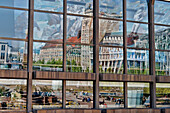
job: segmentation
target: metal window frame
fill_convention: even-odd
[[[93,0],[93,16],[79,14],[67,13],[67,0],[63,0],[63,12],[59,12],[49,11],[34,9],[34,0],[29,0],[29,6],[27,10],[27,8],[23,8],[4,6],[0,6],[0,8],[7,9],[26,11],[28,11],[28,39],[24,39],[8,37],[0,37],[0,39],[7,40],[23,41],[28,42],[27,71],[23,70],[0,70],[0,78],[4,78],[15,79],[13,78],[22,79],[27,79],[27,111],[28,113],[32,112],[32,79],[53,80],[62,80],[62,108],[65,109],[66,107],[66,80],[86,80],[93,81],[93,108],[98,109],[99,107],[99,81],[106,81],[123,82],[124,90],[124,108],[128,108],[127,89],[127,82],[146,82],[150,83],[150,93],[151,99],[150,103],[152,108],[156,108],[156,83],[170,83],[170,76],[163,76],[165,77],[155,75],[155,51],[159,51],[170,52],[170,50],[165,50],[155,49],[154,28],[155,25],[161,26],[170,27],[170,25],[161,24],[157,23],[154,23],[154,4],[155,0],[149,0],[148,7],[148,22],[141,22],[137,21],[127,20],[126,5],[126,0],[123,0],[123,19],[118,19],[103,17],[99,17],[99,0]],[[33,42],[48,43],[63,44],[63,72],[47,72],[35,71],[32,69],[33,63]],[[63,15],[63,42],[57,42],[45,40],[34,40],[33,37],[34,11],[35,12],[51,14],[59,14]],[[66,72],[66,59],[67,45],[71,44],[80,45],[93,46],[93,73],[82,73]],[[88,44],[84,43],[75,43],[67,42],[67,16],[75,16],[82,17],[93,18],[93,43]],[[113,74],[99,73],[99,47],[104,47],[123,48],[123,52],[124,74]],[[123,23],[123,46],[116,46],[99,44],[99,20],[101,19],[109,20],[122,21]],[[145,50],[149,50],[149,63],[150,75],[127,75],[127,49]],[[148,25],[149,39],[149,48],[145,48],[127,47],[127,22],[139,23]],[[21,74],[21,76],[18,75]],[[162,1],[164,0],[159,0]]]

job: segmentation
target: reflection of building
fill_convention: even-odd
[[[104,72],[109,71],[109,72],[118,73],[121,71],[122,73],[123,69],[122,71],[121,68],[123,61],[123,49],[121,48],[112,48],[106,47],[102,47],[100,48],[99,57],[99,65],[103,67],[100,67]],[[111,68],[110,69],[110,70],[107,69]]]
[[[45,60],[44,61],[46,64],[47,62],[52,60],[53,59],[57,60],[62,59],[63,56],[62,55],[63,50],[62,49],[62,45],[58,44],[52,44],[46,43],[45,46],[42,47],[40,51],[39,59],[41,60]]]
[[[113,45],[123,45],[123,37],[121,33],[122,32],[116,32],[114,33],[105,33],[105,35],[100,42],[100,44],[104,44]]]
[[[158,49],[162,49],[169,50],[170,46],[170,27],[169,29],[165,29],[157,32],[155,34],[155,48]]]
[[[11,48],[8,44],[7,42],[0,42],[0,63],[7,63],[9,59],[9,56],[11,52]]]

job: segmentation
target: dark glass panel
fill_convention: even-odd
[[[128,95],[128,108],[149,108],[150,106],[150,90],[149,83],[136,83],[132,82],[130,83],[129,81],[128,86],[128,93],[127,91]]]
[[[66,108],[93,108],[93,82],[89,81],[66,81]]]
[[[110,73],[119,74],[123,74],[123,48],[118,48],[104,47],[100,47],[99,50],[99,69],[100,73]]]
[[[46,43],[42,43],[34,42],[33,45],[33,68],[34,70],[47,71],[62,71],[63,69],[63,48],[62,44]]]
[[[99,107],[102,108],[123,108],[124,106],[124,100],[123,87],[123,83],[121,82],[99,82],[99,87],[100,91],[99,96],[99,103],[100,103]]]
[[[127,58],[128,70],[128,74],[136,74],[145,75],[149,75],[149,51],[147,50],[140,50],[128,49],[127,52]]]
[[[32,93],[32,101],[33,109],[52,109],[61,108],[62,106],[62,81],[60,80],[33,80]]]
[[[93,48],[92,46],[78,45],[67,45],[67,71],[70,72],[91,72],[92,74],[93,70]]]

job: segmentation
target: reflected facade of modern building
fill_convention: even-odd
[[[114,110],[134,108],[138,110],[149,108],[152,110],[156,108],[164,109],[170,107],[170,22],[169,17],[170,7],[170,2],[163,0],[74,0],[0,0],[0,15],[4,15],[0,17],[0,112],[5,110],[16,111],[20,110],[25,112],[36,112],[40,110],[48,110],[45,112],[51,112],[50,109],[57,110],[79,110],[81,107],[81,110],[99,110],[100,113],[106,112],[110,109]],[[35,8],[31,11],[29,8]]]

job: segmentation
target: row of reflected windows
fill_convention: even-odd
[[[33,42],[33,69],[36,71],[62,71],[63,69],[63,48],[62,44],[46,43]],[[6,50],[0,51],[0,69],[21,70],[26,70],[27,68],[27,45],[28,44],[23,41],[5,40],[1,40],[0,47]],[[67,72],[88,72],[92,73],[93,71],[93,48],[92,46],[82,45],[76,45],[72,44],[74,45],[67,45],[67,51],[66,55],[67,61],[66,59]],[[105,47],[99,47],[99,69],[100,73],[106,73],[123,74],[123,48]],[[127,60],[128,74],[134,74],[149,75],[149,51],[147,50],[143,50],[127,49]],[[156,51],[155,52],[155,69],[156,75],[164,75],[169,76],[170,74],[170,52]]]
[[[32,93],[32,107],[33,109],[56,108],[61,108],[62,106],[62,81],[60,80],[33,80]],[[4,79],[0,79],[0,109],[25,109],[26,107],[26,101],[27,95],[26,91],[27,87],[26,84],[26,80],[8,79],[9,80]],[[66,107],[69,108],[93,108],[93,82],[91,81],[66,81]],[[124,97],[123,88],[124,90],[123,82],[99,82],[99,106],[101,109],[104,108],[123,108],[124,106]],[[128,102],[128,108],[149,108],[150,106],[150,90],[149,83],[135,82],[128,82],[128,88],[127,92]],[[170,84],[166,83],[157,83],[156,86],[156,107],[159,108],[166,107],[170,107]]]

